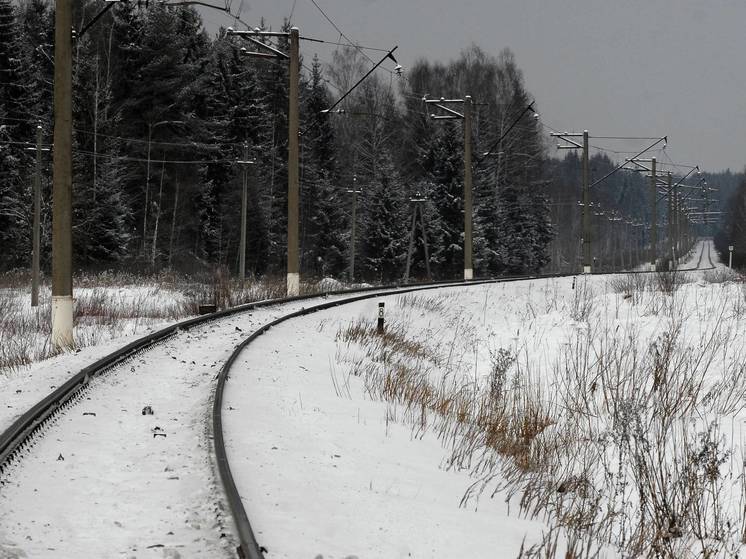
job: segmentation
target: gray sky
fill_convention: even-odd
[[[530,92],[535,96],[544,123],[563,131],[588,129],[592,136],[670,136],[666,154],[675,162],[697,164],[710,171],[728,168],[740,172],[746,163],[746,3],[741,0],[573,0],[315,0],[344,33],[359,44],[388,49],[398,44],[397,58],[405,68],[421,57],[445,62],[457,57],[459,52],[473,42],[495,56],[505,46],[513,50]],[[255,26],[262,17],[276,29],[293,8],[293,21],[304,35],[337,42],[340,35],[309,0],[244,0],[241,18]],[[331,47],[303,41],[300,47],[307,62],[317,52],[322,60],[331,60]],[[633,150],[645,142],[615,142],[599,139],[592,144],[619,150]],[[213,31],[219,23],[230,24],[218,11],[203,11],[208,28]],[[368,52],[375,61],[381,56],[376,52]],[[232,0],[236,10],[242,0]]]

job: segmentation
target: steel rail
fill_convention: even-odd
[[[29,440],[49,419],[76,399],[86,388],[93,377],[98,376],[135,355],[164,341],[181,331],[232,315],[264,307],[284,304],[296,301],[361,292],[395,290],[398,285],[368,287],[352,290],[330,290],[322,292],[278,299],[267,299],[240,305],[210,314],[181,321],[138,339],[88,365],[16,419],[0,436],[0,475],[8,468],[8,463]],[[443,284],[454,282],[437,282]]]
[[[554,275],[543,276],[534,275],[482,280],[476,280],[442,283],[403,287],[388,291],[369,293],[323,303],[296,311],[280,317],[262,326],[239,344],[224,364],[219,373],[213,405],[213,434],[216,462],[233,518],[240,543],[237,553],[241,559],[264,559],[264,548],[260,545],[255,536],[234,480],[229,464],[225,447],[222,423],[222,406],[224,389],[234,363],[245,348],[273,327],[292,319],[338,306],[381,296],[385,296],[450,287],[458,287],[496,283],[514,282],[545,277],[558,277]]]
[[[401,284],[368,287],[351,290],[333,290],[287,298],[269,299],[248,303],[206,315],[181,321],[138,339],[88,365],[16,419],[0,436],[0,475],[4,473],[23,448],[30,444],[33,438],[56,414],[75,402],[86,389],[91,379],[102,374],[132,357],[157,345],[182,331],[229,316],[265,307],[282,305],[293,302],[340,295],[354,295],[346,298],[327,302],[300,310],[281,317],[261,327],[240,344],[225,363],[219,374],[215,393],[213,411],[213,433],[216,463],[233,516],[241,545],[237,551],[240,557],[255,559],[264,558],[253,534],[230,471],[224,446],[220,413],[224,388],[229,375],[230,368],[244,348],[273,326],[290,319],[337,306],[369,298],[438,288],[513,282],[527,280],[577,276],[583,274],[573,273],[556,273],[492,278],[483,280],[457,281],[448,280],[418,284]],[[653,271],[611,271],[595,273],[591,275],[610,275],[624,273],[653,273]],[[678,270],[689,271],[698,268]]]
[[[401,287],[394,290],[365,294],[332,301],[299,310],[280,317],[262,326],[239,344],[224,364],[219,373],[213,405],[213,430],[214,450],[218,469],[229,504],[240,543],[236,553],[242,559],[264,559],[265,549],[257,540],[235,483],[230,467],[225,446],[222,421],[222,402],[226,383],[230,375],[231,369],[241,353],[254,341],[275,326],[292,319],[346,304],[377,297],[449,287],[458,287],[499,283],[504,283],[547,278],[576,276],[581,274],[540,274],[534,275],[454,282]],[[622,272],[598,272],[591,275],[610,275],[622,273],[661,273],[656,271]],[[678,271],[690,271],[699,269],[699,262],[696,268],[677,270]],[[705,248],[703,244],[700,255],[700,261]]]

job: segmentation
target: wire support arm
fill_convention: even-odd
[[[345,93],[329,108],[320,112],[325,113],[329,113],[343,100],[353,91],[377,68],[388,58],[395,60],[393,56],[393,52],[399,47],[397,45],[390,50],[386,54],[386,55],[378,62],[363,76]]]

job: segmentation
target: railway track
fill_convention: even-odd
[[[183,321],[137,340],[84,368],[16,420],[0,437],[0,479],[12,475],[11,471],[40,439],[42,434],[74,404],[85,400],[87,392],[101,376],[130,364],[132,372],[145,361],[141,356],[157,347],[168,347],[169,342],[183,335],[233,317],[255,314],[261,310],[271,310],[272,314],[262,315],[260,324],[252,323],[253,333],[236,345],[236,341],[244,336],[243,329],[235,327],[237,333],[228,339],[229,351],[216,378],[211,376],[201,387],[211,386],[214,391],[211,397],[211,419],[206,440],[211,439],[214,464],[222,484],[222,490],[229,507],[238,540],[238,556],[255,559],[263,557],[263,551],[255,536],[235,484],[226,452],[223,431],[223,396],[232,368],[242,351],[269,329],[285,321],[336,306],[383,295],[399,294],[465,284],[461,282],[441,282],[414,286],[364,289],[354,292],[333,292],[309,296],[252,303],[203,317]],[[558,277],[558,275],[525,276],[468,282],[468,285],[503,282],[512,282],[543,277]],[[707,258],[712,266],[708,243],[703,243],[696,269],[700,267],[707,244]],[[322,303],[306,306],[316,298],[325,299]],[[154,432],[153,438],[171,434]],[[83,416],[95,416],[95,412],[83,412]],[[179,360],[173,353],[167,357]]]
[[[163,461],[157,452],[166,452],[174,456],[203,452],[206,445],[214,446],[214,459],[222,480],[226,479],[227,463],[223,446],[219,403],[228,370],[216,377],[215,373],[247,332],[256,331],[251,340],[278,322],[311,312],[309,304],[317,298],[329,306],[367,297],[454,285],[452,281],[423,286],[364,289],[354,293],[340,292],[248,304],[209,316],[184,321],[137,340],[84,368],[17,419],[0,437],[0,492],[5,493],[7,518],[27,507],[39,510],[39,523],[50,524],[62,520],[53,542],[45,542],[43,550],[58,551],[69,534],[92,529],[86,522],[100,523],[100,530],[112,529],[110,525],[67,510],[66,491],[79,492],[88,477],[102,474],[86,472],[87,464],[94,464],[93,453],[100,468],[101,456],[111,454],[113,486],[112,496],[124,490],[116,484],[126,484],[127,490],[121,502],[110,501],[129,515],[146,499],[150,500],[148,508],[172,508],[171,502],[160,502],[145,489],[134,489],[146,475],[161,483],[177,481],[191,491],[200,491],[199,476],[214,478],[210,463],[184,466],[175,458]],[[27,485],[47,476],[56,491],[41,502],[11,502],[22,474]],[[170,525],[148,526],[145,521],[136,531],[144,540],[149,529],[153,536],[147,541],[154,546],[164,545],[154,534],[173,534],[176,539],[189,537],[192,533]],[[231,504],[243,554],[252,556],[243,536],[246,532],[240,512]],[[135,464],[111,436],[112,424],[141,463]],[[187,519],[192,525],[200,525],[200,537],[208,538],[205,520],[216,511],[207,510],[201,517]],[[200,421],[208,418],[207,407],[214,394],[216,405],[205,436],[201,435]],[[75,437],[66,438],[50,430],[61,421],[67,431],[74,430]],[[222,541],[228,541],[233,530],[219,525]],[[216,358],[200,363],[198,355],[211,351]],[[151,403],[155,416],[141,415]],[[185,402],[196,411],[178,409]],[[220,348],[214,348],[216,335],[222,340]],[[170,391],[181,391],[176,398],[169,399]],[[159,383],[160,377],[168,377],[174,388],[164,381]],[[113,512],[109,524],[119,526]],[[204,549],[205,554],[215,555],[216,549]],[[234,500],[229,489],[224,494],[229,501]],[[92,552],[105,556],[104,550],[96,548]],[[185,345],[194,349],[191,353],[182,349]],[[96,397],[88,393],[95,387]],[[122,539],[120,547],[130,543]],[[209,490],[203,496],[210,499]]]

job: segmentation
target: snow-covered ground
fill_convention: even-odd
[[[208,431],[215,376],[236,345],[259,326],[310,303],[302,302],[259,309],[188,330],[93,380],[85,398],[60,416],[21,461],[4,476],[0,492],[0,557],[177,557],[232,557],[235,544],[230,526],[226,527],[222,494],[210,463],[212,439]],[[31,369],[25,377],[21,373],[4,380],[10,403],[2,411],[2,428],[74,372],[125,342],[120,341],[57,357]],[[151,406],[154,415],[142,415],[144,407]]]
[[[182,290],[166,288],[153,284],[133,284],[120,286],[75,287],[75,340],[77,349],[104,344],[115,339],[142,335],[169,322],[184,318],[193,312],[189,299]],[[0,288],[0,379],[22,371],[26,375],[28,366],[46,360],[56,354],[50,344],[51,291],[47,286],[40,291],[40,305],[32,309],[28,290],[24,288]]]
[[[499,355],[511,355],[515,360],[507,372],[506,387],[517,381],[535,387],[539,401],[547,402],[552,422],[536,439],[573,428],[572,413],[558,409],[570,383],[567,359],[580,341],[589,339],[587,361],[611,339],[635,338],[627,351],[640,351],[638,366],[647,370],[650,344],[660,340],[677,320],[683,321],[681,343],[676,349],[690,358],[694,347],[712,354],[713,363],[686,362],[703,375],[702,400],[718,397],[712,387],[724,386],[744,356],[739,348],[746,339],[746,300],[739,284],[706,282],[698,271],[687,276],[674,297],[661,293],[654,274],[638,295],[629,295],[623,276],[561,278],[430,291],[416,296],[389,296],[329,310],[276,327],[245,352],[229,382],[224,411],[230,463],[259,542],[268,549],[267,557],[517,557],[521,549],[539,543],[553,524],[551,505],[533,515],[519,505],[526,478],[504,479],[517,470],[492,458],[488,447],[469,448],[468,429],[457,427],[400,395],[385,401],[386,383],[398,378],[385,372],[402,364],[423,371],[416,381],[434,387],[487,388]],[[705,409],[723,432],[733,430],[727,442],[732,453],[721,454],[723,520],[739,497],[740,445],[738,418],[746,419],[742,405],[715,405],[699,402],[698,412]],[[365,343],[348,332],[374,326],[378,301],[385,301],[388,325],[410,343],[398,357],[394,344]],[[578,483],[577,464],[567,459],[566,470],[547,477],[550,499],[568,479]],[[629,514],[628,504],[634,501],[633,473],[618,471],[614,481],[625,485],[625,499],[616,509]],[[706,245],[695,248],[686,267],[708,266]],[[474,483],[485,480],[484,492],[462,501]],[[591,431],[597,437],[612,430],[599,419]],[[742,381],[733,386],[737,403],[746,396]],[[695,439],[708,429],[702,420],[692,426]],[[564,542],[574,534],[570,531],[560,534],[559,556],[564,556]],[[617,557],[613,545],[601,548],[601,556]],[[588,448],[573,442],[572,448],[592,455]],[[617,537],[621,529],[606,522]],[[718,331],[708,347],[701,345]],[[607,504],[603,500],[594,504],[599,510]],[[727,340],[730,350],[716,345]],[[633,379],[644,384],[649,378]]]
[[[675,321],[682,323],[678,349],[689,359],[697,348],[712,359],[703,370],[702,392],[711,395],[694,407],[718,423],[732,452],[721,464],[723,516],[730,515],[740,493],[740,431],[746,382],[737,372],[746,336],[746,300],[738,283],[707,283],[704,272],[695,272],[672,296],[661,293],[659,284],[636,285],[620,276],[562,278],[434,290],[412,295],[386,295],[296,319],[270,330],[242,354],[227,384],[223,413],[230,463],[259,542],[268,549],[267,557],[516,557],[522,545],[538,544],[556,522],[556,509],[530,514],[519,502],[521,492],[534,498],[536,493],[517,472],[477,443],[467,452],[468,428],[436,413],[434,399],[419,407],[400,392],[414,376],[397,387],[386,371],[414,372],[420,387],[455,401],[475,402],[502,369],[502,391],[536,395],[553,421],[535,432],[535,441],[550,441],[556,432],[566,437],[569,426],[586,435],[587,426],[571,423],[577,415],[558,408],[569,392],[569,376],[558,374],[574,348],[586,347],[598,353],[614,340],[634,339],[625,347],[629,356],[639,351],[639,367],[645,372]],[[232,557],[235,540],[210,459],[209,409],[215,374],[235,345],[257,327],[310,301],[229,318],[184,333],[98,379],[82,401],[65,412],[8,475],[0,489],[0,557]],[[96,347],[37,366],[31,376],[16,375],[2,386],[10,401],[0,417],[4,423],[109,347]],[[366,331],[375,325],[379,300],[386,302],[387,343]],[[601,440],[605,417],[599,410],[589,439]],[[552,474],[577,481],[576,461],[567,460],[569,470]],[[633,502],[634,479],[626,477],[625,501],[618,508]],[[472,484],[484,480],[484,492],[462,501]],[[564,438],[573,451],[590,453],[580,442]],[[714,331],[724,347],[703,344]],[[559,535],[560,549],[574,534],[566,530]],[[702,432],[704,419],[692,424],[692,431]],[[601,556],[615,557],[614,547],[606,547]],[[550,484],[558,480],[546,473],[538,477]],[[142,415],[143,407],[151,406],[155,415]],[[637,377],[639,391],[650,379]],[[587,481],[603,490],[602,479]]]

